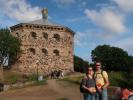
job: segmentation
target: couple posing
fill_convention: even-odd
[[[86,91],[83,93],[84,99],[85,100],[107,100],[107,88],[109,84],[108,76],[107,72],[102,70],[101,67],[101,62],[96,62],[95,69],[97,70],[93,71],[92,67],[89,67],[85,77],[82,79],[82,88]]]

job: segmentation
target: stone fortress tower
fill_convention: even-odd
[[[73,59],[74,51],[73,53],[74,45],[74,32],[70,29],[69,28],[52,22],[48,20],[48,11],[47,9],[43,9],[42,12],[42,19],[41,19],[26,23],[21,23],[10,27],[11,31],[11,34],[17,37],[21,40],[21,53],[18,59],[14,65],[13,66],[13,70],[19,72],[26,74],[36,73],[37,70],[39,74],[41,74],[46,75],[50,73],[55,70],[62,70],[66,72],[70,72],[73,71],[74,62]]]

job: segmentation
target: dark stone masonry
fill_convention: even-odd
[[[41,19],[26,23],[21,23],[10,27],[11,31],[11,34],[17,37],[21,40],[21,55],[20,53],[19,58],[17,61],[13,66],[13,70],[19,72],[27,74],[34,74],[38,71],[39,74],[48,74],[55,70],[61,70],[67,73],[73,71],[73,59],[74,51],[73,53],[74,45],[74,34],[75,34],[72,30],[67,27],[57,24],[52,22],[47,19],[48,13],[47,9],[43,9],[42,12],[42,19]]]

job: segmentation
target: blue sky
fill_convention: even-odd
[[[98,45],[109,44],[109,45],[118,47],[122,48],[130,54],[128,55],[133,55],[133,4],[133,0],[0,0],[0,27],[9,27],[12,25],[22,22],[26,22],[34,20],[41,18],[41,9],[44,8],[48,8],[49,14],[49,20],[51,20],[60,24],[67,26],[77,33],[75,34],[74,45],[74,50],[75,54],[79,56],[88,61],[91,61],[91,50],[92,50]]]

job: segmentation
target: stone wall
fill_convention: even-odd
[[[36,73],[38,69],[39,74],[47,74],[54,70],[63,70],[67,72],[72,71],[73,71],[73,33],[67,29],[63,27],[48,26],[48,27],[43,28],[43,26],[34,27],[30,25],[26,24],[18,25],[16,29],[16,27],[11,27],[11,34],[17,37],[21,40],[21,53],[18,61],[13,65],[13,69],[20,72],[25,73]]]

